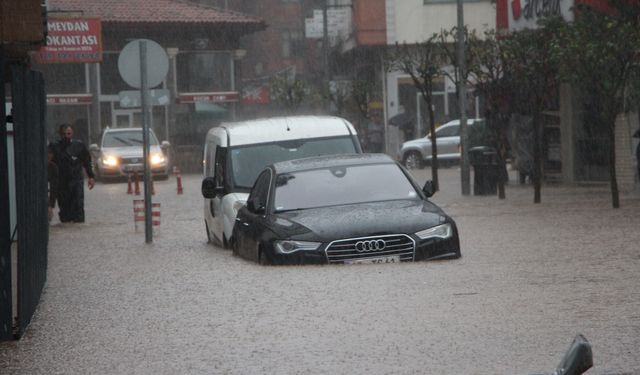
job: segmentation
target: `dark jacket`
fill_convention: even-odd
[[[83,179],[83,168],[86,172],[88,177],[94,178],[93,168],[91,156],[86,146],[80,140],[71,140],[70,142],[63,139],[53,144],[54,156],[54,161],[58,168],[58,172],[60,180],[65,181],[78,181]]]
[[[49,193],[48,206],[54,208],[56,201],[58,192],[59,174],[57,166],[54,162],[48,161],[48,177]]]

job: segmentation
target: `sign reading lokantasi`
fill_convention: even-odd
[[[41,64],[66,63],[93,63],[102,61],[102,42],[101,23],[99,18],[88,18],[84,17],[70,18],[62,18],[49,17],[47,24],[48,34],[46,38],[46,45],[39,50],[36,56],[37,62]]]

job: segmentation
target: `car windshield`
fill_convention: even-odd
[[[272,143],[256,144],[236,147],[231,149],[231,168],[233,181],[236,188],[241,188],[250,189],[253,185],[258,175],[267,165],[282,161],[329,154],[336,154],[355,153],[356,149],[353,140],[348,136],[341,137],[282,141]]]
[[[129,131],[107,132],[104,137],[102,147],[120,147],[143,146],[143,135],[141,130],[137,131]],[[158,145],[157,139],[154,133],[150,132],[149,141],[150,145]]]
[[[417,191],[397,165],[393,164],[372,164],[318,169],[277,175],[274,205],[276,212],[339,205],[368,202],[405,199],[420,199]]]

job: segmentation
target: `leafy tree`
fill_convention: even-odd
[[[541,203],[542,157],[542,146],[543,114],[557,89],[557,69],[554,56],[548,42],[554,39],[553,31],[548,28],[538,28],[514,32],[504,37],[501,42],[502,49],[501,53],[505,67],[514,83],[513,90],[509,91],[512,96],[510,102],[512,112],[525,114],[532,117],[534,139],[533,150],[533,167],[532,178],[534,186],[534,203]]]
[[[436,33],[426,40],[420,43],[410,45],[405,43],[402,44],[396,43],[394,48],[391,49],[391,54],[388,59],[390,67],[402,71],[410,76],[416,88],[422,95],[428,112],[430,128],[430,135],[432,155],[432,179],[436,190],[439,189],[437,148],[435,134],[435,123],[433,107],[433,99],[432,95],[435,78],[441,75],[441,68],[443,64],[443,59],[441,51],[437,41],[439,36]]]
[[[486,141],[498,151],[498,167],[500,171],[505,171],[508,148],[507,133],[510,115],[510,101],[513,97],[513,91],[516,83],[511,80],[511,76],[507,70],[509,66],[506,62],[505,49],[502,40],[498,38],[495,30],[484,32],[484,39],[474,37],[470,38],[468,43],[469,53],[474,57],[469,59],[468,70],[471,78],[474,82],[476,95],[482,96],[485,100],[484,116],[486,120],[489,135],[482,137],[482,141]],[[498,182],[498,194],[500,199],[506,199],[505,188],[506,174],[500,172]]]
[[[640,4],[636,1],[610,0],[605,7],[596,8],[585,4],[576,5],[575,20],[570,24],[557,19],[548,20],[543,24],[548,30],[553,30],[554,36],[553,50],[562,67],[561,74],[578,90],[583,106],[590,109],[591,121],[606,131],[608,147],[608,164],[613,208],[619,208],[620,204],[616,171],[615,134],[616,117],[625,109],[625,91],[636,86],[631,84],[637,79],[640,44]]]
[[[274,75],[271,79],[270,84],[270,92],[271,98],[283,107],[289,113],[295,113],[309,94],[310,90],[309,85],[304,81],[294,75],[286,71]]]

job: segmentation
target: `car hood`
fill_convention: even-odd
[[[111,155],[123,157],[143,157],[143,148],[140,146],[136,146],[134,147],[106,147],[101,150],[102,154],[107,155]],[[161,152],[160,146],[155,145],[150,145],[150,152],[153,153],[157,152]]]
[[[414,233],[434,226],[450,220],[439,207],[429,201],[415,200],[399,200],[391,201],[357,204],[309,209],[279,213],[274,215],[275,219],[272,227],[277,234],[284,238],[326,242],[339,239],[398,233]]]

